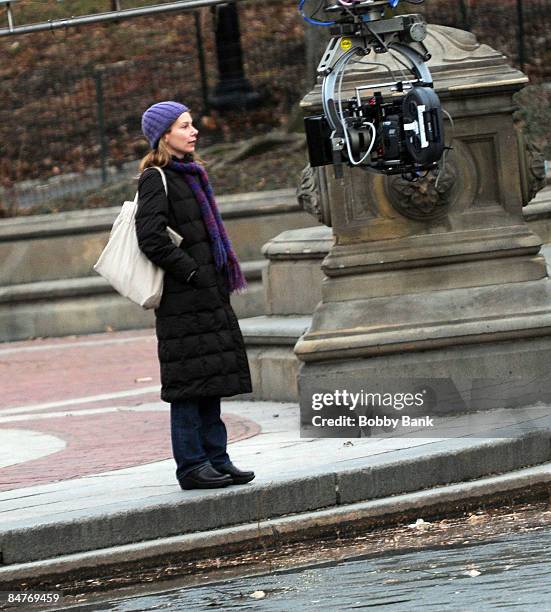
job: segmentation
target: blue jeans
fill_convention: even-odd
[[[179,481],[193,469],[211,463],[213,467],[220,466],[230,461],[227,451],[227,431],[225,425],[220,417],[220,397],[204,397],[183,400],[171,403],[171,434],[173,453],[177,465],[176,476]]]

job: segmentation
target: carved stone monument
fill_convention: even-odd
[[[521,210],[533,193],[537,172],[526,167],[524,145],[514,126],[514,94],[528,82],[524,74],[510,66],[505,57],[488,46],[479,44],[471,33],[431,25],[426,43],[433,57],[429,64],[446,116],[446,141],[453,149],[447,153],[440,174],[432,173],[415,183],[346,166],[343,179],[335,179],[331,165],[303,177],[304,200],[324,224],[332,227],[334,242],[323,264],[322,300],[314,311],[311,327],[295,345],[295,354],[301,362],[298,379],[302,415],[311,410],[312,394],[342,389],[356,392],[385,385],[381,381],[406,379],[443,381],[443,387],[437,390],[439,410],[478,409],[523,405],[547,397],[551,381],[547,382],[551,348],[551,286],[540,251],[541,241],[524,222]],[[379,82],[386,69],[357,62],[346,74],[342,95],[349,96],[355,85]],[[301,102],[306,114],[321,112],[320,82]],[[387,53],[376,57],[399,73],[400,68]],[[318,184],[315,196],[308,197],[308,180]]]

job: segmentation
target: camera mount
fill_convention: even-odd
[[[413,181],[422,173],[436,168],[444,150],[444,136],[442,112],[438,97],[433,88],[433,80],[427,65],[430,55],[423,42],[427,34],[427,25],[422,15],[414,14],[385,18],[385,8],[395,8],[399,2],[390,0],[340,0],[325,7],[326,12],[339,14],[337,21],[316,23],[331,26],[331,38],[316,71],[322,78],[322,98],[323,114],[304,118],[311,166],[334,165],[336,176],[342,176],[342,164],[364,167],[384,174],[400,174]],[[365,63],[382,65],[392,76],[388,81],[355,86],[353,96],[343,99],[342,87],[346,69],[351,63],[360,62],[372,52],[376,54],[390,53],[401,68],[404,78],[396,79],[390,68],[381,62],[374,61]],[[412,75],[407,79],[403,67]]]

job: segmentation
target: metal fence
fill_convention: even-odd
[[[304,26],[297,14],[295,1],[283,0],[274,3],[240,3],[241,35],[245,75],[262,100],[258,108],[246,113],[215,113],[209,107],[207,94],[215,89],[218,77],[215,39],[207,9],[191,12],[184,28],[174,25],[172,52],[168,56],[153,49],[138,59],[130,58],[115,63],[80,60],[74,55],[63,67],[33,68],[14,79],[9,75],[0,80],[0,211],[10,215],[50,199],[91,189],[125,173],[135,173],[137,160],[147,149],[140,130],[140,115],[149,103],[163,99],[181,99],[191,107],[198,122],[204,117],[210,118],[201,131],[202,147],[222,141],[231,142],[261,133],[278,126],[278,119],[290,111],[311,83],[311,75],[306,75]],[[424,12],[430,22],[472,30],[480,40],[502,51],[536,82],[551,81],[551,0],[457,0],[428,0],[419,7],[404,4],[405,10]],[[164,16],[156,21],[157,27],[167,33],[176,22],[172,16]],[[129,32],[121,29],[121,39],[128,40]]]
[[[488,44],[506,54],[515,65],[528,74],[533,82],[539,82],[551,79],[551,0],[546,0],[427,0],[423,6],[413,8],[425,14],[429,22],[437,23],[472,31],[480,41]]]
[[[189,16],[183,29],[181,24],[171,31],[173,17],[159,16],[156,25],[173,43],[169,54],[152,46],[147,58],[129,59],[112,63],[93,64],[82,62],[76,56],[63,67],[57,65],[29,70],[25,75],[0,80],[0,206],[11,215],[52,199],[93,189],[104,183],[137,173],[136,161],[148,150],[140,128],[141,114],[150,103],[165,99],[183,100],[190,108],[201,131],[201,149],[215,143],[242,140],[278,127],[282,116],[286,115],[306,91],[305,46],[302,27],[294,2],[284,1],[273,3],[245,3],[239,6],[241,21],[241,44],[244,74],[260,102],[250,110],[218,111],[210,107],[208,94],[216,90],[220,77],[211,9],[185,13]],[[271,27],[283,15],[296,24],[296,33]],[[226,45],[225,50],[231,57],[233,47]]]

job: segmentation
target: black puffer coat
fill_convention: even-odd
[[[139,194],[136,224],[139,246],[149,259],[165,270],[164,289],[160,306],[155,311],[162,387],[161,399],[170,402],[196,397],[214,396],[225,397],[252,391],[250,373],[244,343],[238,322],[230,303],[226,275],[216,269],[208,235],[201,213],[199,205],[182,175],[176,170],[164,168],[168,186],[168,201],[160,173],[154,168],[145,170],[139,180],[138,189]],[[167,224],[184,238],[179,248],[172,243],[166,231]],[[197,271],[191,285],[186,281],[193,270]]]

